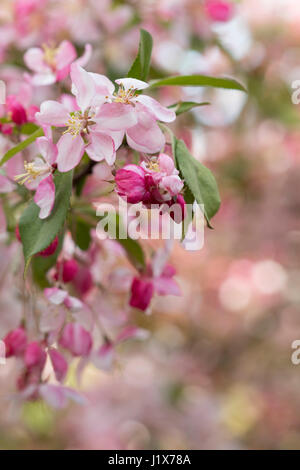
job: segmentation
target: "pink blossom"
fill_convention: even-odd
[[[153,281],[135,277],[132,282],[131,289],[131,296],[129,302],[130,306],[137,308],[144,311],[147,309],[153,296],[154,292],[154,287],[152,282]]]
[[[82,405],[86,403],[86,399],[76,391],[70,388],[59,385],[47,384],[42,384],[37,387],[36,391],[39,396],[45,400],[48,404],[54,408],[59,409],[65,408],[70,400],[75,402],[78,404]]]
[[[36,368],[41,371],[44,367],[46,360],[46,354],[38,342],[34,341],[34,342],[29,343],[26,348],[24,355],[24,362],[26,366],[28,369],[35,368]]]
[[[149,96],[136,93],[148,87],[148,83],[132,78],[123,78],[115,81],[119,86],[118,92],[114,93],[114,85],[110,81],[106,79],[107,84],[103,83],[102,85],[105,89],[105,94],[110,103],[105,103],[101,108],[99,113],[96,118],[97,123],[107,130],[111,130],[122,131],[123,135],[126,134],[127,142],[129,146],[138,151],[149,153],[155,153],[160,151],[163,147],[165,143],[165,138],[156,121],[171,122],[176,119],[176,115],[174,111],[164,107],[154,99]],[[136,121],[130,125],[126,118],[123,119],[124,111],[127,107],[132,107],[132,118]]]
[[[58,244],[58,237],[56,236],[54,240],[50,244],[47,248],[37,254],[37,256],[48,257],[54,254],[57,248]]]
[[[25,162],[24,165],[25,169],[25,173],[17,176],[14,178],[22,184],[29,183],[33,183],[38,186],[34,198],[35,203],[39,206],[40,210],[39,217],[43,219],[47,218],[50,214],[53,208],[55,199],[55,187],[52,174],[56,167],[57,149],[56,145],[49,139],[43,136],[37,139],[36,142],[41,156],[36,157],[34,161],[29,163]]]
[[[76,51],[73,45],[69,41],[65,40],[57,47],[52,47],[45,44],[40,48],[37,47],[31,48],[25,53],[24,60],[27,67],[33,71],[34,75],[30,78],[30,82],[34,85],[49,85],[62,80],[66,78],[70,71],[70,67],[77,57]],[[76,62],[82,66],[86,65],[91,55],[91,47],[88,43],[85,48],[85,54],[79,59]]]
[[[113,164],[115,160],[117,147],[121,144],[121,140],[112,132],[104,131],[97,123],[95,119],[99,109],[104,101],[102,80],[101,75],[93,74],[87,72],[77,64],[73,63],[71,67],[72,91],[76,98],[76,105],[77,109],[70,113],[70,106],[54,101],[46,101],[42,103],[39,113],[36,114],[37,121],[43,126],[67,127],[67,129],[60,138],[57,144],[58,152],[57,160],[58,170],[61,172],[66,172],[77,166],[86,150],[92,160],[97,161],[101,161],[105,159],[108,164]],[[130,113],[123,113],[123,117],[125,117]]]
[[[173,197],[179,194],[183,187],[183,183],[178,175],[179,173],[175,166],[172,158],[165,154],[160,154],[158,159],[153,159],[147,163],[143,162],[141,166],[130,164],[117,171],[116,178],[117,191],[120,196],[127,199],[128,203],[137,203],[142,202],[146,205],[153,204],[160,204],[167,201],[174,202]]]
[[[230,20],[233,14],[233,9],[234,9],[233,5],[229,1],[221,0],[206,0],[205,4],[205,8],[208,15],[213,21],[226,22]]]
[[[82,302],[78,299],[74,297],[69,295],[67,291],[64,290],[57,287],[53,287],[51,288],[47,288],[43,291],[46,297],[52,304],[57,305],[62,305],[62,304],[66,307],[71,310],[80,310],[83,306]]]
[[[74,259],[70,259],[68,260],[64,260],[61,262],[59,261],[56,266],[56,271],[54,275],[54,279],[57,281],[61,278],[64,283],[66,283],[70,282],[74,279],[77,274],[79,267],[78,269],[78,264],[76,260]]]
[[[70,323],[65,326],[59,341],[60,346],[68,350],[75,356],[88,356],[91,350],[92,346],[92,338],[90,333],[86,330],[78,323]]]
[[[27,336],[25,330],[22,328],[18,328],[8,333],[4,339],[4,341],[6,349],[6,357],[17,356],[23,354],[27,344]]]
[[[158,251],[157,256],[153,259],[151,264],[147,268],[145,272],[139,277],[134,277],[131,286],[131,293],[129,302],[130,306],[137,308],[144,311],[149,307],[152,298],[155,293],[162,296],[171,295],[180,296],[181,292],[177,283],[173,278],[176,272],[173,266],[166,264],[166,254]]]
[[[52,348],[49,349],[49,354],[53,367],[56,378],[59,382],[63,382],[66,376],[68,368],[68,364],[66,360],[62,354],[57,350]]]

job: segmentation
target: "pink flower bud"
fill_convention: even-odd
[[[26,112],[24,108],[17,100],[15,96],[11,95],[7,97],[6,104],[7,109],[9,116],[13,122],[14,122],[18,125],[21,125],[27,122],[27,117]]]
[[[128,202],[133,204],[141,202],[144,199],[146,191],[145,173],[144,169],[136,165],[131,164],[123,166],[125,167],[117,171],[115,179],[117,187],[118,194],[122,197],[126,197]]]
[[[71,323],[66,325],[64,329],[61,337],[59,343],[63,348],[67,349],[75,356],[86,356],[90,353],[92,346],[92,338],[89,332],[82,327],[79,323]]]
[[[177,197],[176,202],[171,202],[170,206],[174,205],[174,211],[170,210],[170,217],[177,223],[181,223],[184,219],[186,215],[186,204],[183,196],[179,194]]]
[[[230,20],[233,14],[233,6],[230,2],[223,0],[207,0],[205,4],[205,8],[208,15],[213,21],[226,22]]]
[[[89,268],[84,267],[80,267],[73,281],[74,284],[76,289],[80,295],[80,297],[84,296],[90,291],[93,286],[93,280],[92,275]]]
[[[54,254],[57,248],[58,244],[58,237],[56,236],[52,243],[45,249],[37,254],[38,256],[47,257],[48,257]]]
[[[138,278],[134,278],[131,287],[131,297],[129,302],[130,306],[137,308],[144,311],[148,308],[154,292],[153,284],[149,281],[145,281]]]
[[[67,373],[68,368],[68,364],[66,360],[62,354],[58,351],[55,349],[50,349],[49,351],[49,355],[52,363],[55,374],[57,380],[61,382],[63,381]]]
[[[23,328],[18,328],[7,334],[7,335],[4,339],[4,341],[6,349],[6,357],[17,356],[21,355],[24,351],[26,347],[27,342],[27,338],[26,333]]]
[[[21,238],[18,224],[15,229],[15,235],[18,241],[21,242]]]
[[[46,360],[46,354],[38,342],[32,342],[27,345],[27,347],[25,351],[24,359],[25,365],[29,368],[37,367],[41,370],[42,370],[45,364]]]
[[[65,260],[61,263],[62,262],[58,262],[56,268],[56,272],[54,276],[55,281],[62,279],[64,283],[67,283],[72,281],[75,277],[78,271],[78,264],[75,259],[71,259],[69,260]]]

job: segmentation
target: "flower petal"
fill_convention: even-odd
[[[150,86],[145,82],[137,79],[131,78],[122,78],[115,81],[118,85],[122,85],[123,87],[126,91],[130,89],[131,88],[135,90],[141,90],[146,88]]]
[[[138,123],[126,131],[127,141],[128,145],[132,148],[138,151],[149,153],[155,153],[161,150],[165,143],[165,138],[163,134],[152,115],[142,109],[140,109],[138,113]]]
[[[77,56],[76,51],[74,47],[70,41],[64,40],[59,46],[55,57],[56,67],[57,71],[64,68],[75,60]]]
[[[100,133],[92,132],[90,135],[91,141],[90,139],[90,144],[86,147],[86,151],[92,160],[96,161],[100,161],[105,160],[111,166],[114,162],[116,157],[114,141],[110,136],[104,133]]]
[[[92,51],[92,46],[89,44],[87,44],[86,43],[84,52],[82,56],[76,60],[76,63],[82,67],[83,67],[87,64],[91,57]]]
[[[44,53],[42,49],[41,48],[33,47],[35,48],[30,48],[24,55],[24,61],[27,67],[33,71],[37,73],[46,73],[50,71],[51,70],[49,66],[44,62]]]
[[[99,112],[94,120],[97,124],[97,129],[99,126],[99,131],[103,130],[107,130],[116,131],[124,130],[137,124],[137,118],[135,110],[132,106],[128,104],[118,103],[106,103],[100,108]]]
[[[86,110],[90,106],[91,106],[96,92],[96,88],[95,83],[91,75],[75,62],[71,66],[71,73],[70,73],[72,81],[72,92],[76,97],[77,102],[79,106],[82,110]]]
[[[55,144],[45,136],[42,136],[36,140],[36,143],[38,147],[40,153],[47,162],[51,165],[56,162],[55,161],[57,156],[57,148]]]
[[[83,155],[84,151],[84,143],[80,135],[75,137],[68,133],[62,135],[57,144],[58,152],[57,160],[58,170],[61,172],[67,172],[77,166],[81,159]]]
[[[34,197],[34,201],[40,208],[39,219],[43,219],[47,218],[50,214],[53,208],[55,199],[55,186],[53,181],[52,174],[46,178],[42,180],[38,186],[37,190]]]
[[[42,125],[55,126],[62,127],[66,126],[66,124],[69,118],[69,114],[65,108],[60,102],[49,100],[42,103],[40,108],[40,112],[36,112],[35,118],[38,123]]]
[[[176,118],[176,113],[173,111],[163,106],[157,101],[151,97],[149,96],[144,95],[140,95],[136,98],[136,102],[137,101],[144,105],[153,115],[157,120],[164,122],[173,122]]]

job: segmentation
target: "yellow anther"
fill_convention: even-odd
[[[19,184],[23,184],[27,182],[30,182],[34,180],[38,177],[48,172],[50,168],[46,165],[42,166],[36,166],[34,162],[27,163],[25,160],[24,165],[25,173],[18,175],[14,178]]]
[[[56,66],[56,57],[58,50],[58,49],[52,46],[49,46],[45,44],[42,45],[42,46],[44,53],[44,60],[51,68],[55,68]]]

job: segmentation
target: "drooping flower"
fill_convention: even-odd
[[[180,296],[181,294],[180,288],[174,278],[176,271],[174,267],[167,263],[169,255],[169,248],[167,243],[166,247],[157,251],[151,262],[143,273],[138,277],[134,277],[132,281],[129,305],[145,312],[148,308],[152,298],[155,293],[161,296],[170,295]]]
[[[81,66],[85,66],[90,58],[91,54],[91,46],[88,44],[86,45],[84,55],[80,58],[76,60],[77,54],[73,45],[69,41],[64,40],[56,47],[43,44],[41,48],[35,47],[28,50],[24,56],[24,61],[28,68],[32,70],[35,73],[29,79],[32,84],[37,86],[42,85],[50,85],[66,78],[70,71],[70,66],[74,61]]]
[[[27,335],[24,329],[22,328],[16,328],[16,329],[8,333],[4,339],[6,356],[7,358],[13,356],[18,356],[23,354],[25,350],[27,343]]]
[[[176,169],[172,158],[165,154],[160,154],[158,159],[152,158],[149,163],[143,162],[140,166],[131,164],[125,166],[116,172],[116,179],[117,191],[120,196],[127,199],[128,203],[137,203],[142,202],[147,206],[153,204],[161,204],[168,201],[175,202],[174,197],[178,196],[183,187],[183,181],[180,179],[178,170]]]
[[[59,341],[60,346],[70,351],[73,356],[88,356],[91,350],[92,346],[92,338],[90,333],[78,323],[70,323],[65,326]]]
[[[40,154],[33,162],[24,162],[25,173],[15,177],[15,180],[21,184],[30,183],[34,183],[37,187],[34,199],[35,202],[40,208],[39,218],[43,219],[47,218],[51,213],[55,199],[55,186],[52,175],[56,167],[57,151],[57,147],[51,140],[44,136],[37,139],[36,141]]]

